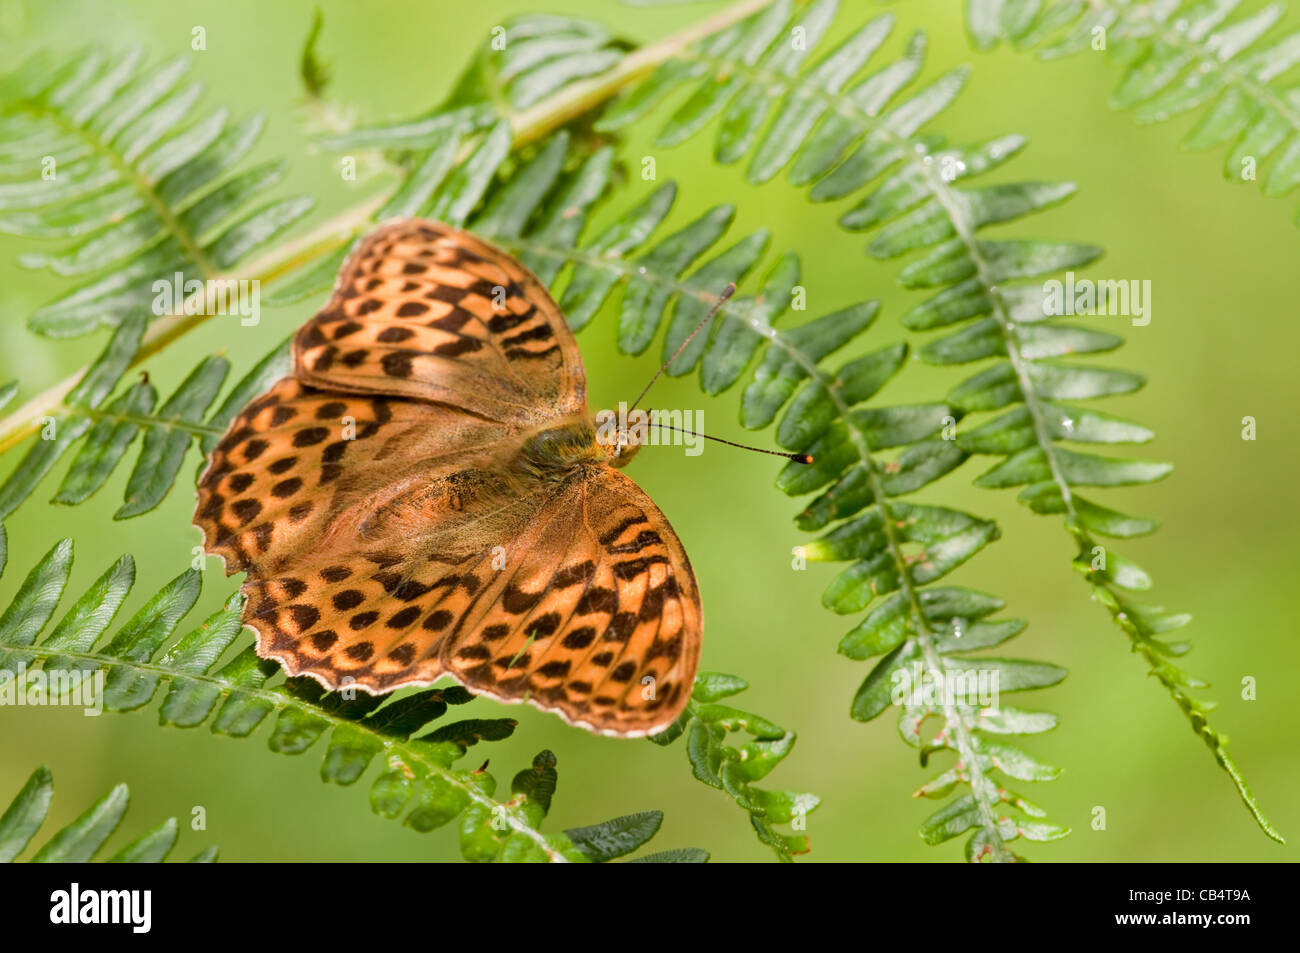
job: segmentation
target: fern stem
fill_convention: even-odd
[[[220,437],[225,433],[224,429],[213,427],[176,418],[162,418],[149,415],[125,414],[90,408],[77,407],[72,416],[85,417],[95,421],[131,424],[144,428],[182,431],[196,437]]]
[[[723,30],[769,5],[774,0],[741,0],[714,15],[651,45],[633,51],[604,73],[570,85],[510,119],[515,149],[537,140],[591,110],[667,60],[682,56],[688,46]],[[267,251],[234,271],[211,275],[210,279],[249,278],[269,284],[306,262],[345,245],[370,223],[395,189],[368,198],[306,234]],[[38,429],[40,420],[55,413],[89,368],[83,368],[36,395],[0,421],[0,455],[20,443]],[[134,368],[209,319],[210,314],[185,315],[184,307],[151,323],[130,366]],[[462,161],[470,151],[466,148],[458,158]]]
[[[721,304],[718,314],[734,317],[788,355],[826,391],[846,429],[868,476],[873,494],[880,507],[887,548],[899,579],[900,590],[908,605],[913,628],[925,662],[936,678],[943,678],[943,668],[917,590],[912,583],[909,567],[884,488],[882,469],[871,451],[864,431],[857,425],[835,379],[773,327],[752,316],[752,307],[731,299]],[[953,701],[945,700],[943,708],[946,725],[956,746],[985,831],[996,861],[1012,861],[1014,857],[1002,839],[988,792],[997,788],[984,774],[969,726]],[[715,293],[694,288],[675,277],[618,259],[611,259],[567,247],[550,245],[524,239],[496,239],[513,251],[526,251],[617,272],[624,279],[635,276],[637,280],[667,288],[712,306],[716,301]]]
[[[277,689],[232,684],[207,673],[180,672],[158,664],[102,655],[97,653],[32,645],[22,647],[22,653],[45,660],[52,658],[105,665],[165,679],[170,682],[180,678],[213,686],[223,698],[236,696],[251,697],[267,703],[277,712],[285,708],[294,708],[329,723],[333,729],[342,726],[368,735],[380,746],[383,753],[394,752],[400,758],[417,762],[447,783],[464,792],[470,800],[504,818],[511,828],[532,840],[546,855],[551,863],[569,863],[568,858],[551,846],[542,833],[508,810],[500,810],[504,805],[467,782],[436,760],[423,757],[416,748],[403,745],[400,740],[379,732],[359,721],[342,718],[321,708],[302,705],[294,698]]]

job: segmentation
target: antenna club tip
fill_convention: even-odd
[[[795,454],[792,458],[794,461],[803,464],[812,464],[814,461],[814,457],[809,454]]]

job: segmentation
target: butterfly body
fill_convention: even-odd
[[[227,572],[247,571],[245,622],[256,631],[258,652],[333,689],[352,686],[375,694],[451,676],[473,691],[509,702],[525,701],[593,731],[620,736],[645,735],[669,726],[689,699],[703,630],[698,588],[681,541],[651,499],[620,471],[638,447],[627,433],[605,442],[587,408],[581,359],[569,328],[544,287],[518,262],[486,243],[436,222],[394,222],[366,238],[344,265],[331,300],[294,337],[293,370],[233,419],[201,479],[196,519],[208,550],[224,557]]]

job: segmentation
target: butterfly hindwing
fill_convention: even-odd
[[[559,309],[544,286],[517,260],[472,236],[436,222],[407,220],[384,226],[363,240],[344,264],[330,301],[294,337],[295,376],[311,385],[334,390],[397,395],[449,404],[496,421],[528,423],[586,412],[585,381],[576,342]]]
[[[472,690],[509,702],[526,701],[592,730],[619,735],[643,735],[670,725],[688,701],[699,653],[702,615],[696,581],[679,538],[650,498],[621,472],[606,466],[565,486],[519,538],[506,547],[498,570],[443,648],[445,670]]]

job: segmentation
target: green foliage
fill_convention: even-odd
[[[469,861],[568,861],[588,859],[589,853],[564,835],[540,832],[557,784],[555,755],[543,750],[530,768],[515,777],[509,798],[496,799],[496,779],[484,769],[456,765],[475,745],[509,737],[516,724],[513,719],[461,720],[430,728],[453,707],[474,699],[460,686],[424,689],[395,698],[348,691],[328,693],[310,677],[281,679],[278,664],[258,658],[252,646],[234,648],[241,634],[242,594],[233,595],[222,609],[177,638],[178,627],[200,596],[201,572],[188,569],[152,597],[111,636],[105,635],[134,584],[135,562],[125,554],[87,589],[50,629],[68,581],[73,561],[73,541],[65,538],[32,569],[0,620],[0,668],[16,691],[18,673],[42,672],[45,691],[115,711],[140,710],[160,695],[159,724],[187,729],[207,724],[213,733],[244,739],[269,722],[268,748],[283,754],[302,754],[326,738],[320,773],[324,782],[350,786],[362,778],[372,763],[379,765],[368,792],[372,811],[422,833],[457,822],[462,855]],[[126,806],[126,787],[120,787],[87,814],[77,833],[60,839],[92,853],[114,828]],[[27,830],[15,853],[36,829],[21,817],[44,815],[44,807],[29,807],[0,822],[0,850],[6,842],[5,830]],[[155,830],[136,844],[152,844],[163,836]],[[37,805],[39,790],[26,800]]]
[[[265,121],[259,114],[231,123],[225,108],[194,120],[200,93],[198,84],[180,85],[189,63],[183,58],[142,69],[140,51],[115,56],[95,48],[58,64],[48,53],[34,56],[1,82],[0,86],[0,234],[64,241],[61,250],[23,256],[22,264],[85,281],[30,315],[29,327],[51,337],[77,336],[133,317],[154,315],[155,280],[203,281],[224,277],[259,249],[282,238],[290,226],[312,209],[313,199],[299,196],[273,200],[249,210],[253,198],[281,181],[286,164],[272,161],[234,172],[260,136]],[[46,177],[32,187],[31,169],[40,167]]]
[[[115,520],[133,517],[153,510],[173,487],[190,445],[197,440],[205,456],[219,440],[230,420],[251,400],[289,370],[289,346],[287,340],[256,365],[209,414],[230,368],[227,359],[213,355],[202,360],[162,404],[147,375],[110,396],[138,351],[143,329],[143,319],[132,315],[114,330],[106,349],[64,401],[63,412],[47,419],[21,462],[0,487],[0,520],[16,510],[65,454],[79,447],[52,502],[65,505],[82,504],[101,488],[121,462],[138,436],[142,445],[124,491],[124,503],[114,515]]]
[[[53,834],[29,859],[33,862],[56,863],[76,863],[92,861],[119,826],[129,806],[129,790],[125,784],[119,784],[92,805],[74,821]],[[33,773],[0,817],[0,861],[12,862],[22,853],[47,819],[54,794],[53,776],[47,767],[40,767]],[[176,818],[170,818],[161,824],[138,836],[106,860],[119,863],[156,863],[165,861],[175,846],[179,830]],[[211,847],[190,858],[190,862],[216,862],[218,849]]]
[[[318,99],[323,96],[331,77],[331,67],[320,59],[316,47],[323,29],[324,21],[322,12],[317,8],[314,12],[311,26],[300,57],[300,76],[309,99]]]
[[[1300,31],[1268,36],[1287,9],[1283,3],[1268,3],[1253,13],[1234,16],[1242,0],[1088,0],[966,0],[967,25],[975,47],[987,50],[1006,40],[1019,49],[1036,49],[1045,60],[1103,48],[1125,71],[1109,100],[1115,108],[1132,109],[1137,122],[1150,125],[1200,110],[1201,117],[1184,139],[1183,147],[1194,152],[1227,146],[1223,175],[1228,182],[1259,181],[1266,196],[1283,196],[1300,185],[1300,101],[1286,75],[1300,60]],[[1271,156],[1276,156],[1266,173],[1262,167]]]
[[[783,863],[811,850],[808,836],[782,833],[774,825],[794,823],[796,830],[804,830],[806,816],[818,807],[821,799],[810,793],[759,789],[752,784],[766,777],[792,750],[797,736],[761,716],[718,703],[745,690],[749,684],[737,676],[710,672],[697,673],[691,701],[681,717],[666,731],[649,739],[658,745],[669,745],[684,735],[688,757],[697,780],[726,792],[750,817],[751,823],[760,841],[771,848]],[[726,744],[729,733],[746,733],[753,739],[738,747]]]
[[[850,85],[893,24],[888,15],[872,20],[804,71],[787,41],[790,13],[780,4],[666,64],[643,85],[628,92],[599,125],[610,129],[631,120],[671,89],[687,84],[694,91],[663,128],[660,142],[678,142],[699,130],[698,109],[722,116],[714,155],[726,163],[751,155],[746,177],[761,183],[789,165],[792,183],[809,186],[812,200],[838,199],[868,191],[839,221],[847,230],[877,230],[867,253],[881,260],[916,255],[899,273],[904,287],[937,291],[902,317],[905,327],[919,331],[964,325],[926,346],[918,356],[936,365],[996,361],[949,392],[944,410],[954,422],[968,414],[1013,409],[960,435],[951,453],[992,453],[1006,458],[976,481],[983,486],[1026,486],[1019,499],[1037,512],[1062,514],[1080,549],[1075,565],[1231,779],[1264,833],[1280,841],[1226,750],[1226,738],[1208,726],[1208,706],[1189,695],[1199,683],[1168,661],[1188,648],[1155,638],[1189,618],[1131,602],[1123,592],[1150,587],[1150,579],[1136,564],[1095,544],[1093,533],[1129,538],[1154,529],[1153,521],[1126,516],[1077,496],[1076,488],[1153,482],[1168,474],[1169,465],[1119,459],[1057,446],[1062,442],[1093,444],[1143,442],[1152,436],[1144,427],[1070,402],[1132,392],[1145,382],[1133,372],[1060,362],[1063,356],[1112,350],[1123,341],[1112,334],[1049,320],[1043,286],[1016,285],[1090,263],[1102,253],[1094,246],[1070,242],[982,239],[976,234],[987,226],[1011,222],[1058,204],[1075,191],[1071,183],[1014,183],[973,189],[956,185],[1007,163],[1024,145],[1023,137],[1007,136],[969,146],[938,148],[944,137],[924,129],[960,93],[967,71],[953,70],[891,107],[919,71],[925,38],[915,34],[904,56]],[[931,581],[974,553],[997,532],[963,515],[929,507],[888,513],[834,531],[809,550],[839,558],[866,558],[833,583],[824,600],[835,611],[858,611],[873,597],[898,587],[920,617],[925,607],[898,580],[894,552],[902,555],[914,584]],[[789,492],[809,492],[827,482],[818,467],[834,470],[852,457],[850,434],[831,432],[831,440],[790,439],[784,446],[811,451],[820,463],[802,472],[792,464],[777,483]],[[883,496],[865,477],[848,492],[842,484],[803,514],[804,526],[817,525],[823,512]],[[809,54],[835,9],[833,0],[817,0],[794,19],[806,30]],[[1056,681],[1048,667],[1033,665],[1008,679],[1017,688],[1039,687]],[[916,416],[872,409],[877,426],[892,434],[906,434]],[[854,714],[876,712],[888,686],[863,686]],[[938,447],[906,462],[926,476],[937,468]],[[909,559],[899,548],[903,542],[921,543],[926,555]],[[1046,721],[1013,719],[1011,723],[1043,729]]]
[[[1075,565],[1216,758],[1264,832],[1280,841],[1208,718],[1209,706],[1189,694],[1198,683],[1168,660],[1188,649],[1155,636],[1187,622],[1187,617],[1130,602],[1122,590],[1147,589],[1152,581],[1134,563],[1095,544],[1093,532],[1125,538],[1152,531],[1154,522],[1127,516],[1080,498],[1075,488],[1147,483],[1167,475],[1168,465],[1117,459],[1057,446],[1059,442],[1118,443],[1146,441],[1152,434],[1140,425],[1066,402],[1129,393],[1144,384],[1140,374],[1058,362],[1063,355],[1114,350],[1121,337],[1048,320],[1042,287],[1013,284],[1083,266],[1102,254],[1099,248],[1080,243],[981,239],[978,230],[1040,212],[1074,194],[1071,183],[1026,182],[971,189],[954,185],[1001,166],[1023,148],[1023,137],[1003,137],[964,147],[936,148],[943,138],[923,128],[957,97],[967,73],[956,69],[890,107],[919,71],[925,36],[914,35],[904,56],[849,86],[893,25],[891,16],[875,18],[800,74],[801,60],[785,41],[788,10],[778,3],[725,34],[666,63],[644,85],[629,91],[599,125],[610,129],[641,115],[671,88],[688,84],[694,91],[665,125],[659,142],[680,142],[702,126],[697,111],[723,115],[714,153],[720,162],[751,156],[747,178],[762,183],[788,165],[790,182],[809,187],[812,200],[841,199],[875,186],[839,220],[846,230],[878,229],[867,253],[883,259],[919,254],[899,274],[902,286],[938,291],[901,318],[913,331],[964,325],[925,347],[919,357],[937,365],[997,361],[950,391],[946,400],[951,417],[1014,408],[958,437],[956,451],[1006,456],[976,482],[986,486],[1026,486],[1020,499],[1038,513],[1062,514],[1080,549]],[[913,519],[901,510],[901,534],[886,518],[830,534],[831,553],[857,558],[864,539],[868,557],[834,583],[825,600],[836,611],[855,611],[896,584],[882,551],[893,541],[919,542],[928,549],[912,572],[926,582],[931,565],[943,573],[984,545],[997,531],[938,512]],[[807,33],[809,53],[836,9],[832,0],[817,0],[795,18]],[[790,449],[809,449],[833,469],[849,456],[845,438],[827,443],[786,442]],[[815,466],[806,478],[791,467],[783,474],[784,490],[808,491],[820,483]],[[836,495],[858,499],[841,489],[805,512],[805,524],[816,521]],[[1053,683],[1050,672],[1034,665],[1035,674],[1021,689]],[[927,533],[927,523],[955,533],[938,548]],[[894,415],[880,424],[904,429],[905,417]],[[916,467],[924,473],[934,466],[927,454]],[[1007,4],[1004,12],[1027,9],[1037,4]],[[854,709],[875,712],[875,702]]]

